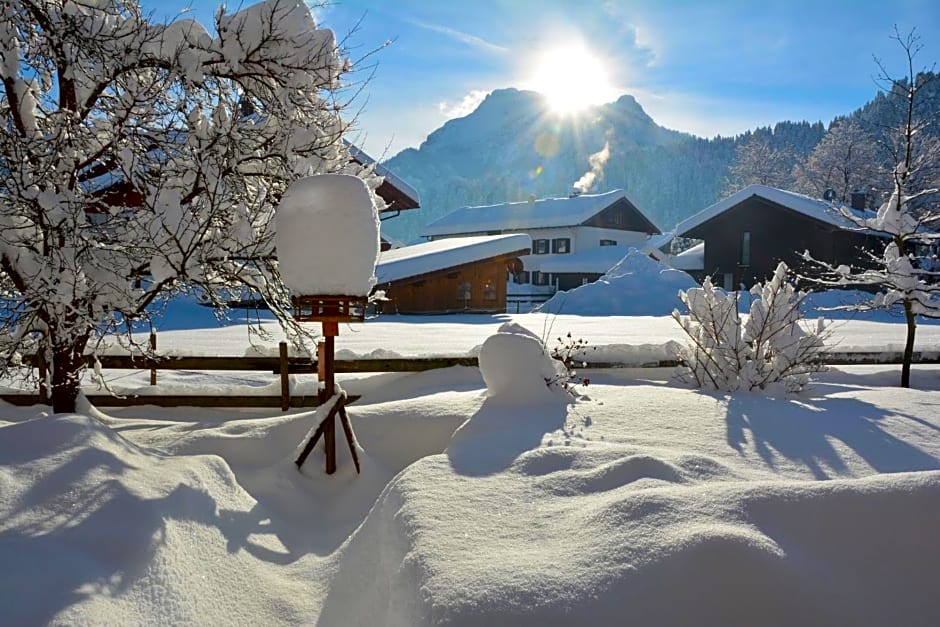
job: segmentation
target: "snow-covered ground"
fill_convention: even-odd
[[[598,349],[592,360],[657,358],[682,332],[668,316],[593,316],[528,314],[509,316],[387,317],[341,328],[337,356],[480,355],[482,369],[460,367],[417,373],[343,375],[340,384],[362,398],[348,408],[361,446],[362,475],[356,476],[345,446],[338,446],[339,471],[325,476],[322,452],[315,451],[300,473],[292,462],[316,412],[141,407],[51,416],[47,407],[0,407],[0,624],[97,624],[538,625],[935,625],[940,606],[935,589],[940,550],[940,366],[914,366],[912,390],[896,388],[899,366],[856,366],[831,369],[796,397],[706,394],[672,383],[667,370],[628,368],[579,372],[592,380],[577,399],[530,384],[547,373],[527,366],[527,344],[492,341],[502,325],[515,321],[550,343],[570,332]],[[274,349],[274,342],[252,350],[244,326],[160,332],[160,350],[182,354],[243,354]],[[160,372],[159,391],[237,394],[276,386],[269,374]],[[833,338],[842,349],[897,349],[904,338],[903,327],[895,322],[836,320]],[[107,373],[118,390],[145,386],[146,373]],[[940,348],[940,326],[918,328],[919,349]],[[297,376],[295,386],[315,385]]]

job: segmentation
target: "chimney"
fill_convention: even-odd
[[[867,194],[863,191],[853,191],[850,195],[850,206],[854,209],[858,210],[862,210],[866,209],[867,203]]]
[[[572,187],[569,193],[569,198],[573,198],[581,195],[582,191],[583,190],[578,187]]]

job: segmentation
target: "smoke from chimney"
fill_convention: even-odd
[[[588,160],[591,169],[582,176],[573,186],[573,191],[581,193],[590,191],[596,182],[604,178],[604,168],[610,156],[610,152],[609,141],[605,141],[604,147],[599,151],[589,156]]]

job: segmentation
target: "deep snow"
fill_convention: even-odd
[[[581,371],[591,385],[550,389],[541,382],[563,374],[541,348],[570,332],[589,341],[591,360],[640,364],[666,356],[682,332],[667,316],[592,316],[525,314],[513,316],[386,317],[346,327],[337,340],[338,358],[478,354],[481,368],[458,367],[425,372],[339,375],[344,390],[362,398],[348,408],[361,449],[362,475],[355,475],[346,447],[338,447],[339,471],[327,477],[319,449],[299,472],[293,462],[317,412],[140,407],[102,411],[86,405],[77,415],[49,415],[48,407],[0,407],[0,616],[4,624],[121,624],[514,625],[628,624],[673,625],[933,625],[940,612],[935,573],[940,557],[940,366],[914,366],[912,390],[896,388],[899,366],[851,366],[824,372],[797,396],[707,394],[672,383],[668,369],[632,368]],[[161,372],[157,388],[148,388],[146,371],[105,373],[116,390],[128,393],[276,393],[276,378],[266,373]],[[159,349],[172,354],[240,354],[275,351],[275,341],[251,348],[245,329],[235,326],[160,332]],[[848,319],[833,323],[837,349],[898,349],[905,333],[899,324]],[[937,350],[940,327],[927,325],[918,330],[919,349]],[[295,391],[313,390],[316,378],[300,374],[291,380]]]

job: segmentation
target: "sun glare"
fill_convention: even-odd
[[[536,68],[528,82],[530,88],[545,95],[550,107],[558,113],[573,113],[581,110],[588,106],[601,104],[615,100],[618,94],[610,81],[604,64],[598,57],[582,45],[570,45],[545,50],[536,57]]]

